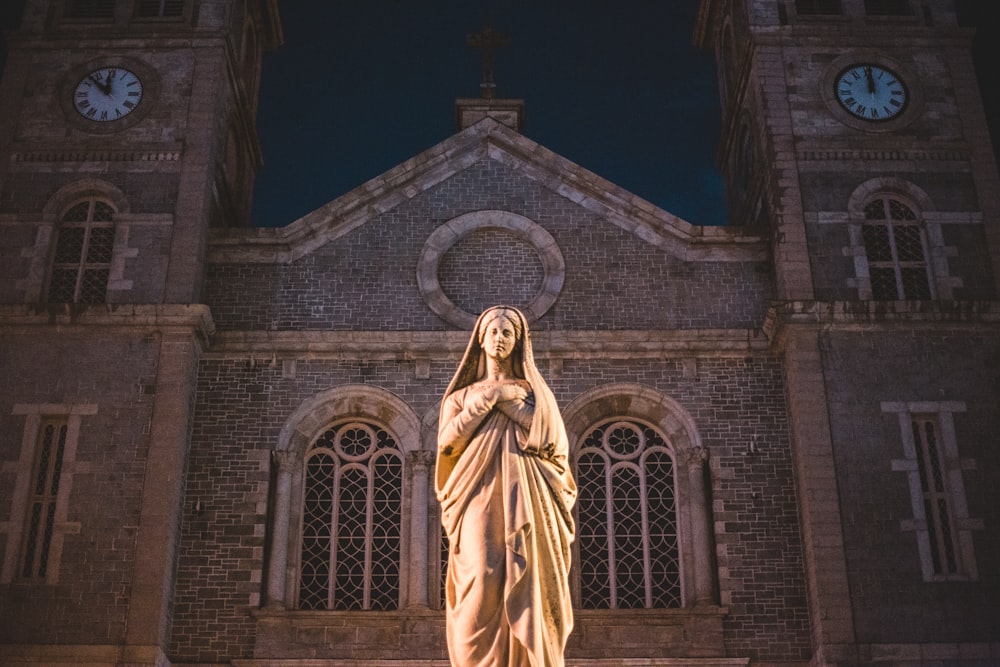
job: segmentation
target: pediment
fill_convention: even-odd
[[[623,229],[674,257],[687,261],[760,261],[766,257],[766,245],[761,237],[730,228],[693,225],[610,182],[490,118],[486,118],[282,228],[212,230],[208,259],[213,263],[287,263],[303,257],[484,160],[495,160],[513,169],[593,214]]]

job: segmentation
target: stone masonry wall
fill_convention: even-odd
[[[159,340],[154,336],[121,337],[95,332],[42,339],[35,335],[3,335],[0,342],[0,425],[0,521],[24,521],[24,516],[10,516],[16,471],[13,464],[19,459],[26,417],[13,413],[15,405],[97,405],[97,413],[82,415],[75,463],[64,465],[60,485],[71,489],[66,521],[79,523],[79,530],[66,533],[59,570],[58,584],[50,585],[17,581],[0,585],[0,643],[31,644],[110,644],[123,642],[132,582],[132,569],[153,396],[146,391],[155,378]],[[5,534],[0,534],[0,550],[19,549],[21,545],[9,543]]]
[[[1000,617],[1000,578],[992,564],[1000,561],[1000,540],[994,528],[1000,518],[1000,492],[993,481],[1000,472],[995,445],[1000,419],[996,369],[1000,366],[1000,338],[952,330],[927,330],[903,335],[890,330],[861,332],[831,332],[823,337],[823,353],[842,512],[857,640],[862,643],[982,642],[997,639],[996,619]],[[957,401],[964,402],[967,410],[953,415],[960,458],[976,462],[961,472],[970,517],[984,521],[987,530],[972,530],[980,581],[973,583],[958,581],[923,582],[915,531],[901,529],[901,521],[914,517],[906,473],[893,470],[892,461],[904,458],[898,415],[882,413],[882,402]]]
[[[500,209],[526,216],[553,235],[566,261],[566,281],[557,303],[534,327],[541,329],[718,328],[759,326],[771,294],[770,275],[762,264],[732,262],[683,262],[498,162],[486,159],[291,264],[231,264],[210,266],[207,299],[219,330],[272,329],[438,330],[448,327],[421,302],[416,279],[418,255],[425,241],[437,227],[456,216],[473,210]],[[484,274],[503,271],[503,264],[482,268]]]
[[[417,379],[412,362],[298,359],[294,377],[282,377],[283,360],[250,366],[245,359],[207,358],[201,366],[178,578],[172,657],[181,662],[218,662],[251,657],[255,640],[253,609],[261,603],[268,490],[268,460],[282,426],[295,408],[320,392],[340,385],[358,383],[381,387],[402,398],[418,416],[434,411],[458,359],[434,359],[427,379]],[[562,407],[585,391],[618,382],[641,383],[670,396],[690,412],[711,455],[713,511],[722,604],[731,610],[724,624],[727,653],[774,661],[806,659],[809,653],[805,592],[780,366],[775,359],[763,354],[745,358],[699,358],[694,377],[680,359],[636,360],[565,359],[559,376],[547,375]],[[388,656],[394,651],[391,638],[365,650]],[[442,658],[440,646],[409,658]],[[747,445],[755,438],[760,452],[746,457]]]

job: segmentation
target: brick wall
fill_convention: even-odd
[[[440,224],[469,211],[496,208],[524,215],[539,224],[555,238],[567,264],[565,287],[555,305],[534,327],[541,329],[717,328],[758,326],[771,293],[770,277],[764,266],[746,262],[683,262],[604,219],[593,214],[503,164],[488,159],[473,166],[299,260],[284,265],[230,264],[210,266],[206,296],[219,329],[288,329],[439,330],[447,327],[420,300],[416,281],[417,261],[424,242]]]
[[[416,379],[412,363],[391,361],[366,362],[298,360],[294,378],[282,377],[282,363],[250,365],[244,360],[210,359],[202,364],[188,482],[177,597],[173,652],[178,660],[212,662],[250,656],[256,639],[252,609],[259,604],[263,578],[268,457],[289,414],[304,401],[329,388],[355,382],[388,389],[409,404],[418,416],[434,410],[457,362],[457,358],[433,360],[428,379]],[[686,374],[679,359],[630,361],[626,360],[564,359],[561,376],[550,381],[558,400],[564,407],[584,391],[617,382],[643,383],[677,399],[694,418],[704,443],[711,451],[713,509],[723,602],[731,611],[724,623],[726,648],[734,655],[748,655],[767,660],[802,660],[809,654],[805,591],[780,368],[776,360],[766,355],[744,359],[699,359],[697,377]],[[756,437],[761,452],[754,456],[743,455],[749,442]],[[268,645],[269,655],[283,654],[278,648]],[[202,515],[194,514],[195,502],[201,502]]]
[[[984,641],[996,637],[996,619],[1000,617],[1000,579],[991,564],[1000,561],[1000,540],[995,530],[973,530],[973,537],[980,576],[980,582],[923,582],[915,532],[901,529],[900,521],[914,517],[905,473],[892,470],[892,460],[903,459],[903,444],[896,414],[882,414],[882,401],[962,401],[967,410],[953,415],[960,458],[975,460],[975,467],[961,471],[970,517],[983,520],[988,527],[997,525],[1000,495],[994,482],[1000,472],[995,451],[996,433],[1000,430],[996,370],[1000,365],[1000,341],[997,337],[943,330],[928,330],[904,335],[888,331],[831,333],[823,338],[831,421],[852,600],[859,642],[883,643]]]
[[[148,427],[152,414],[152,397],[145,387],[155,379],[158,341],[155,337],[114,337],[97,333],[68,334],[41,341],[38,336],[5,335],[0,347],[0,459],[5,463],[0,478],[0,520],[24,521],[24,516],[10,517],[14,478],[12,463],[20,458],[25,417],[11,413],[15,404],[98,405],[96,414],[83,414],[75,463],[64,468],[61,483],[66,488],[72,485],[67,521],[79,523],[79,531],[66,534],[56,585],[16,582],[0,586],[0,643],[56,643],[81,644],[122,643],[132,583],[132,565],[145,466]],[[2,538],[0,547],[19,549]]]

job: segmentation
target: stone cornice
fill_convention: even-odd
[[[968,150],[958,147],[942,147],[940,148],[915,148],[911,149],[889,148],[884,149],[874,148],[863,149],[849,148],[801,148],[796,151],[796,159],[802,163],[815,162],[900,162],[904,163],[915,162],[934,162],[937,166],[944,161],[962,165],[970,159]]]
[[[441,357],[450,359],[461,355],[468,342],[468,332],[462,331],[227,331],[214,333],[206,358],[251,358],[265,361],[278,358],[302,358],[360,360],[409,360]],[[539,359],[656,359],[685,356],[740,356],[767,351],[769,343],[761,331],[748,329],[685,329],[678,330],[566,331],[536,331],[531,334],[535,357]]]
[[[957,328],[967,329],[973,326],[986,326],[1000,334],[1000,301],[992,300],[978,301],[790,301],[775,303],[769,308],[763,330],[769,340],[778,341],[787,327],[804,327],[845,330],[897,329],[901,324],[909,328]]]
[[[28,163],[80,162],[176,162],[180,160],[181,152],[179,148],[175,150],[164,150],[160,149],[150,150],[139,149],[133,150],[109,150],[89,148],[62,148],[50,150],[37,150],[15,151],[10,154],[11,162]]]
[[[288,263],[349,232],[380,214],[390,210],[484,158],[497,160],[544,184],[553,191],[671,254],[688,261],[761,261],[767,258],[766,241],[758,236],[723,227],[695,226],[663,210],[547,149],[490,118],[486,118],[283,228],[214,230],[210,239],[209,260],[215,263]]]
[[[146,305],[118,304],[83,305],[79,304],[17,304],[13,305],[0,305],[0,334],[34,335],[39,328],[44,328],[47,335],[52,327],[67,334],[84,332],[98,328],[119,330],[125,333],[138,331],[154,331],[192,334],[206,347],[214,328],[214,324],[209,306],[197,304],[191,305],[157,304]]]

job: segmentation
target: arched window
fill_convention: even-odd
[[[577,504],[578,520],[577,539],[579,551],[580,602],[582,608],[609,609],[678,607],[682,604],[675,476],[673,455],[663,436],[653,427],[634,420],[612,420],[601,423],[591,430],[576,454],[576,473],[579,492]]]
[[[109,203],[92,198],[74,205],[63,214],[58,231],[48,291],[48,301],[60,303],[75,303],[96,304],[105,302],[113,252],[115,233],[113,218],[115,211]]]
[[[402,500],[403,458],[401,449],[392,435],[372,422],[349,421],[333,425],[316,438],[304,456],[304,490],[298,606],[303,609],[352,610],[389,610],[398,608],[400,599],[401,513]]]
[[[862,237],[867,257],[872,300],[911,300],[928,299],[933,297],[927,262],[926,240],[917,215],[911,207],[894,197],[885,195],[870,202],[864,207],[864,221],[862,229]]]

